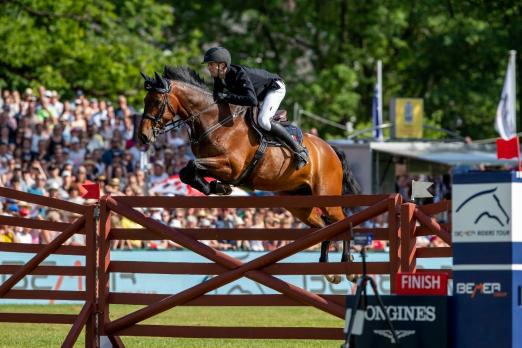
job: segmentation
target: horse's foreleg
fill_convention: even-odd
[[[225,178],[229,178],[232,172],[228,158],[224,156],[218,156],[214,157],[200,158],[194,161],[195,167],[201,172],[208,173],[211,177]],[[209,183],[209,190],[210,194],[224,195],[228,195],[232,193],[232,189],[230,185],[214,180]]]
[[[193,160],[188,162],[187,166],[182,169],[179,174],[180,180],[184,183],[189,185],[206,195],[212,194],[209,184],[199,172],[197,167]]]

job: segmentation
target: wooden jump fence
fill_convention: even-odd
[[[416,235],[436,234],[447,241],[449,225],[440,225],[431,215],[448,209],[449,203],[419,207],[409,203],[403,204],[399,195],[361,195],[334,197],[327,196],[285,197],[280,196],[262,197],[146,197],[104,196],[96,206],[84,206],[20,192],[0,187],[0,196],[75,213],[80,216],[70,224],[4,216],[0,216],[0,224],[44,229],[62,232],[59,236],[48,245],[23,245],[12,243],[0,243],[0,250],[12,252],[28,252],[37,254],[24,266],[0,266],[0,273],[13,275],[0,286],[0,296],[4,298],[84,300],[83,308],[78,315],[62,314],[34,314],[0,313],[0,322],[17,322],[73,324],[62,347],[72,347],[82,329],[86,328],[85,347],[96,347],[101,336],[107,336],[114,347],[124,347],[121,336],[141,336],[205,338],[343,339],[342,321],[334,328],[302,327],[235,327],[146,325],[138,323],[177,306],[311,306],[342,319],[345,312],[345,300],[343,295],[321,295],[313,293],[279,279],[278,275],[356,274],[363,272],[360,262],[300,263],[279,262],[325,240],[350,240],[353,232],[371,232],[376,240],[389,240],[389,261],[369,263],[368,273],[389,275],[393,278],[399,271],[415,271],[415,258],[449,256],[451,249],[435,252],[416,249],[412,242]],[[325,207],[329,206],[358,207],[358,212],[343,220],[320,229],[178,229],[167,226],[142,214],[138,208],[266,208]],[[125,261],[111,260],[110,242],[118,239],[148,240],[169,239],[212,262],[208,263]],[[195,275],[215,275],[204,282],[175,294],[144,294],[113,292],[109,288],[109,275],[114,272]],[[248,262],[244,262],[206,245],[202,240],[287,240],[292,242]],[[61,291],[15,290],[10,289],[27,274],[68,275],[85,275],[85,291]],[[245,276],[280,293],[275,295],[206,295],[211,291]],[[38,266],[51,253],[85,255],[86,267]],[[141,309],[113,320],[109,317],[111,304],[146,305]],[[127,218],[144,227],[137,229],[114,228],[110,223],[112,213]],[[86,233],[86,247],[62,246],[73,233]],[[387,227],[369,228],[360,225],[385,213]],[[395,284],[390,281],[392,293]]]

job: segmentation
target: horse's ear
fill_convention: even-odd
[[[156,88],[159,91],[157,92],[165,93],[169,92],[170,88],[169,82],[164,78],[160,76],[157,72],[155,72]]]
[[[153,87],[154,79],[148,76],[144,73],[140,71],[141,76],[143,77],[145,81],[144,82],[144,86],[145,90],[150,91]]]
[[[145,81],[152,81],[153,79],[145,74],[144,72],[140,71],[141,76],[143,77]]]

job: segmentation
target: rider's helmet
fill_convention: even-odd
[[[206,51],[204,58],[203,63],[214,62],[225,63],[227,67],[229,67],[231,63],[231,57],[230,53],[226,48],[220,47],[213,47]]]

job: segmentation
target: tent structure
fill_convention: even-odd
[[[437,172],[447,172],[451,170],[472,170],[477,168],[481,165],[498,166],[516,166],[517,160],[498,160],[496,156],[496,146],[492,144],[467,144],[463,142],[373,142],[357,143],[345,140],[336,140],[329,142],[344,151],[350,163],[352,170],[362,187],[364,193],[381,193],[393,188],[395,173],[394,167],[399,163],[407,163],[409,171],[430,173]]]

